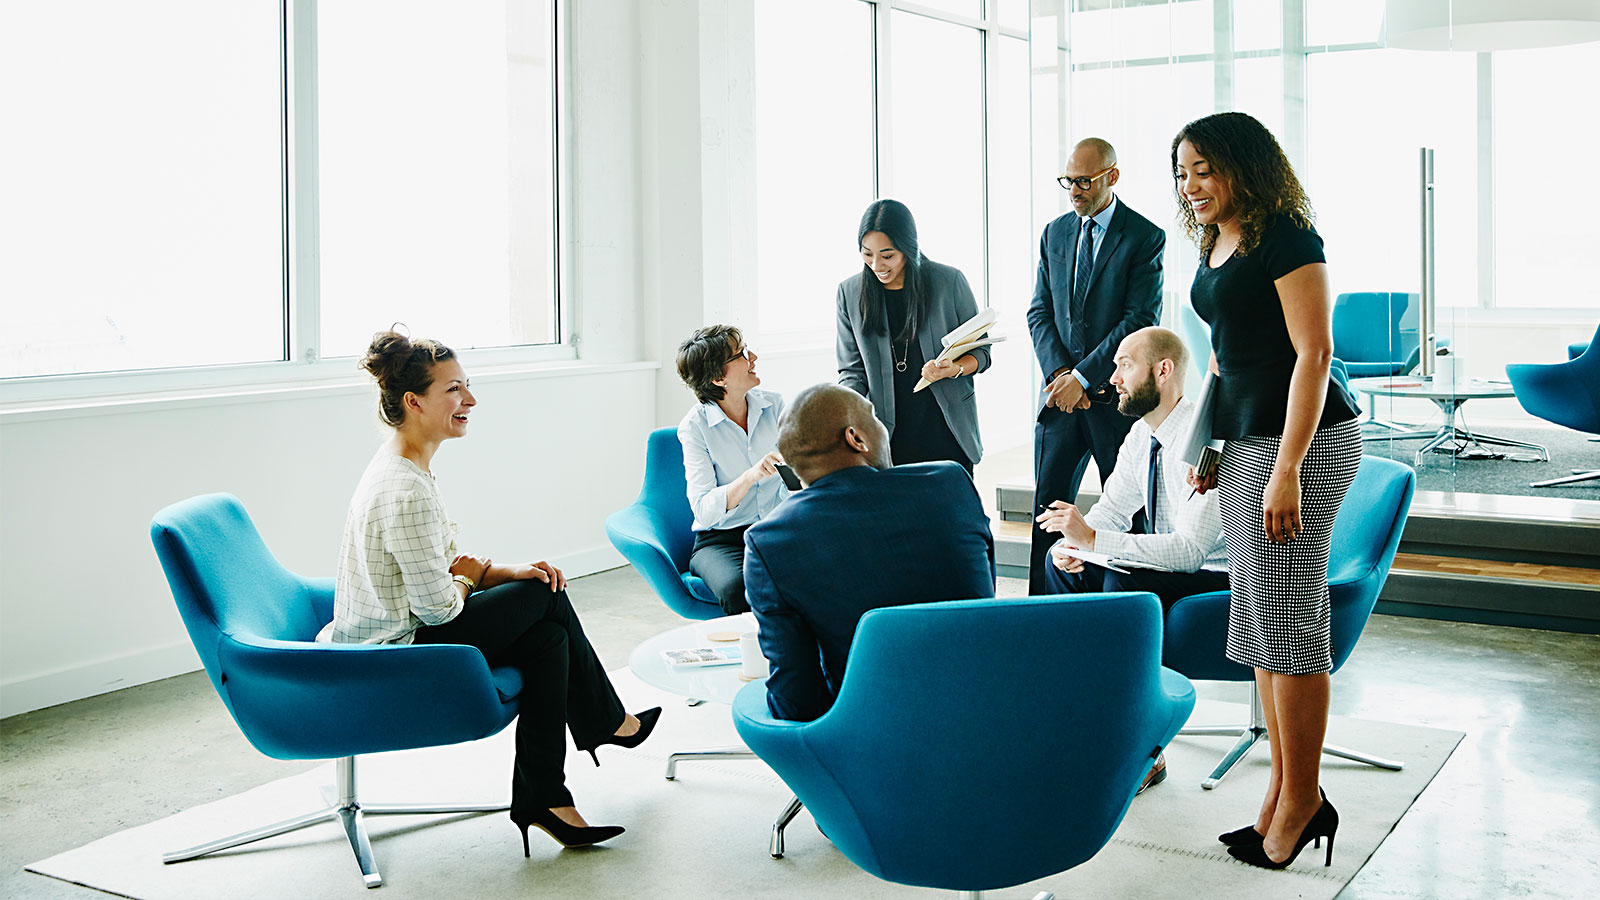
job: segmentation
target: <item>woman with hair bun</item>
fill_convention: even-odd
[[[867,397],[889,433],[893,464],[943,460],[955,461],[971,471],[982,455],[974,387],[969,378],[990,366],[990,349],[980,346],[952,361],[938,362],[942,337],[977,314],[975,297],[961,270],[934,262],[921,254],[914,217],[904,203],[884,198],[869,205],[858,227],[858,246],[863,262],[862,270],[839,284],[837,296],[837,359],[839,383]],[[913,389],[923,377],[932,384],[920,393]]]
[[[454,523],[447,518],[429,466],[442,442],[465,436],[476,400],[454,351],[441,344],[387,331],[376,334],[360,364],[378,381],[380,418],[394,430],[364,472],[348,511],[335,590],[334,619],[318,638],[343,643],[464,644],[479,648],[491,666],[516,666],[522,675],[510,812],[529,856],[527,828],[537,826],[566,847],[587,846],[622,834],[621,826],[590,826],[580,814],[563,782],[567,727],[578,747],[591,753],[602,744],[636,747],[650,735],[661,712],[659,707],[634,715],[625,712],[568,599],[562,571],[545,561],[508,565],[457,552]]]

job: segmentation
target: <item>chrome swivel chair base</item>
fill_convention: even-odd
[[[699,750],[674,752],[668,755],[665,774],[666,780],[675,780],[678,762],[714,759],[758,759],[757,755],[744,746],[727,747]],[[804,806],[797,798],[793,798],[774,823],[769,844],[769,855],[774,859],[783,859],[784,847],[784,830]]]
[[[1179,736],[1237,736],[1237,742],[1220,761],[1209,776],[1200,782],[1204,790],[1214,790],[1231,770],[1251,749],[1257,743],[1267,739],[1263,709],[1257,685],[1252,680],[1249,684],[1250,691],[1251,721],[1247,726],[1209,726],[1185,727],[1178,732]],[[1394,771],[1403,770],[1404,763],[1325,743],[1322,749],[1324,754]]]
[[[169,864],[185,861],[328,821],[340,822],[358,863],[366,888],[376,888],[384,883],[378,870],[363,818],[367,815],[429,815],[507,811],[508,804],[389,804],[364,806],[359,803],[356,792],[355,756],[336,760],[337,797],[325,808],[290,819],[163,855],[163,863]]]

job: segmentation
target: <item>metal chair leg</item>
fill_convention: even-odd
[[[507,804],[419,804],[415,803],[362,806],[357,798],[355,756],[336,760],[337,801],[320,810],[279,822],[163,855],[163,863],[170,864],[192,859],[328,821],[339,821],[362,873],[366,887],[375,888],[383,884],[363,819],[363,815],[480,813],[509,810]]]
[[[772,859],[782,859],[784,854],[784,830],[787,826],[803,808],[803,804],[797,797],[793,797],[773,825],[772,833],[769,845],[769,854]]]
[[[1237,742],[1215,767],[1210,776],[1201,782],[1202,789],[1214,790],[1236,763],[1244,757],[1255,744],[1267,738],[1259,692],[1254,682],[1250,682],[1251,708],[1251,723],[1242,727],[1214,726],[1185,727],[1178,732],[1180,736],[1237,736]],[[1324,754],[1394,771],[1403,770],[1404,763],[1325,743],[1322,749]]]
[[[666,780],[675,780],[677,765],[680,761],[708,759],[753,759],[757,758],[756,754],[741,746],[688,751],[680,751],[669,754],[666,766],[665,776]]]

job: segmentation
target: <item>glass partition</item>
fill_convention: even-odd
[[[1164,323],[1195,344],[1209,337],[1187,300],[1198,256],[1176,224],[1168,161],[1171,138],[1184,123],[1215,111],[1240,110],[1254,115],[1276,135],[1309,193],[1329,261],[1336,345],[1363,413],[1367,451],[1414,465],[1425,495],[1448,506],[1461,494],[1513,494],[1600,499],[1600,482],[1538,489],[1529,483],[1593,463],[1595,453],[1583,435],[1525,412],[1506,373],[1507,364],[1565,361],[1568,345],[1590,340],[1600,314],[1600,226],[1560,185],[1584,173],[1579,157],[1600,138],[1600,118],[1575,114],[1571,97],[1600,73],[1600,43],[1533,49],[1410,50],[1391,45],[1385,0],[1037,0],[1031,6],[1034,233],[1070,207],[1054,179],[1077,140],[1096,135],[1116,145],[1121,172],[1117,197],[1168,230]],[[1433,150],[1431,264],[1425,289],[1423,147]]]

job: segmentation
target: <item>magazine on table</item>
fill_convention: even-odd
[[[662,650],[662,654],[670,668],[677,669],[741,664],[742,658],[739,647],[735,644],[726,646]]]

